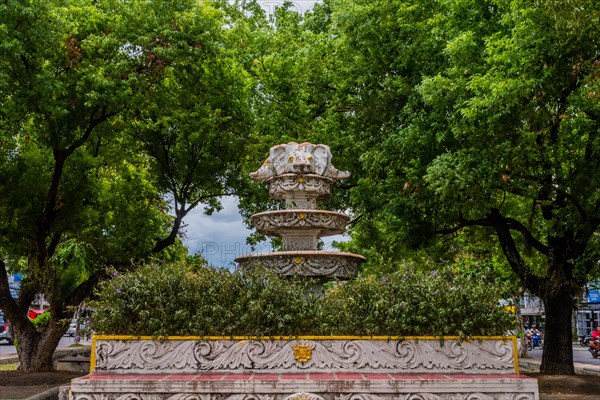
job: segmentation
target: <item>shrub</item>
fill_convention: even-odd
[[[97,332],[116,334],[147,335],[155,336],[194,335],[200,336],[217,335],[221,336],[246,335],[264,336],[309,334],[314,323],[316,299],[305,294],[312,285],[309,281],[291,281],[282,279],[268,272],[245,274],[206,267],[199,267],[192,271],[184,264],[148,264],[131,273],[119,276],[99,286],[98,300],[93,303],[96,311],[93,321],[93,329]]]
[[[382,277],[367,276],[338,285],[326,293],[322,300],[323,329],[329,334],[340,332],[351,332],[365,335],[420,336],[424,335],[445,336],[467,336],[502,335],[515,326],[515,317],[500,306],[501,288],[484,282],[481,278],[466,275],[454,274],[447,270],[441,271],[405,271]]]
[[[515,318],[499,305],[500,288],[475,277],[452,273],[448,270],[428,272],[401,272],[385,277],[366,276],[347,282],[332,284],[319,299],[311,294],[314,281],[303,279],[285,279],[265,271],[246,273],[202,267],[191,270],[186,264],[148,264],[131,273],[118,276],[100,286],[94,306],[96,310],[93,329],[98,333],[132,335],[167,336],[281,336],[314,335],[453,336],[502,335],[514,326]]]
[[[50,314],[49,310],[38,315],[35,319],[31,320],[34,327],[38,330],[42,330],[46,328],[49,324],[51,317],[51,312]]]

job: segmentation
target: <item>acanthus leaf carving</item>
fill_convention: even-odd
[[[103,355],[97,358],[96,370],[109,370],[186,371],[231,370],[304,370],[312,368],[338,368],[357,371],[379,370],[434,371],[440,372],[470,370],[478,371],[499,370],[512,371],[514,361],[511,342],[501,340],[459,343],[455,340],[445,340],[442,347],[437,341],[421,340],[389,341],[388,340],[320,340],[307,342],[313,351],[310,359],[303,363],[294,360],[294,340],[191,340],[153,341],[149,340],[131,341],[100,340],[96,341],[96,352]]]
[[[109,370],[117,368],[124,369],[144,369],[148,370],[165,369],[182,369],[194,364],[194,349],[195,343],[192,341],[164,341],[143,340],[139,341],[103,341],[97,345],[97,353],[99,356],[95,367],[99,370]]]
[[[253,393],[251,394],[238,394],[232,395],[226,398],[225,400],[275,400],[275,396],[271,394],[257,394]]]
[[[326,400],[321,396],[316,394],[303,392],[299,392],[301,393],[296,393],[288,396],[283,399],[284,400]]]
[[[394,398],[394,400],[445,400],[440,395],[431,393],[410,393],[408,394],[404,394]]]
[[[388,400],[386,399],[390,397],[388,396],[384,396],[366,393],[353,393],[349,394],[341,394],[334,397],[334,400]]]

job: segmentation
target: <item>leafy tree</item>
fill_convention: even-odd
[[[334,1],[328,2],[332,11],[331,33],[338,42],[340,81],[349,82],[338,98],[353,106],[347,117],[353,120],[355,150],[361,152],[358,186],[353,190],[353,200],[362,217],[355,230],[359,243],[377,243],[377,252],[387,259],[403,254],[402,245],[423,246],[440,237],[465,231],[488,243],[491,237],[523,287],[543,300],[546,312],[545,348],[541,372],[573,374],[571,313],[588,279],[598,272],[600,207],[600,45],[596,28],[600,15],[600,3],[586,0],[533,2],[519,1]]]
[[[120,271],[135,268],[132,262],[154,254],[171,257],[181,249],[177,239],[183,217],[195,206],[218,207],[217,196],[230,193],[236,182],[229,177],[237,172],[232,162],[240,152],[244,141],[245,98],[249,87],[247,75],[237,66],[233,52],[237,43],[228,28],[225,13],[207,2],[185,1],[170,3],[161,2],[72,0],[68,1],[27,2],[9,0],[0,4],[0,308],[11,323],[19,346],[20,366],[25,371],[52,370],[51,357],[70,320],[73,309],[92,293],[93,288],[108,275],[107,265]],[[39,332],[27,318],[27,311],[37,293],[43,295],[50,305],[51,317],[47,328]],[[18,299],[11,298],[6,275],[13,270],[25,273]]]
[[[335,101],[338,88],[344,82],[337,81],[335,49],[336,41],[329,37],[329,27],[330,9],[316,4],[314,9],[303,16],[296,13],[291,2],[275,9],[274,13],[268,18],[256,5],[249,4],[246,12],[252,17],[240,30],[240,35],[243,39],[244,62],[246,67],[258,82],[252,98],[253,123],[252,132],[243,161],[246,172],[255,171],[268,156],[270,147],[280,143],[299,142],[325,143],[330,146],[335,157],[334,164],[341,169],[346,169],[348,161],[354,154],[352,137],[340,131],[348,121],[341,109]],[[240,199],[240,207],[245,217],[268,208],[279,208],[281,204],[269,198],[264,184],[252,184]],[[344,209],[350,184],[339,183],[332,199],[324,200],[323,209]],[[249,240],[253,242],[265,238],[254,234]],[[277,239],[273,239],[274,245],[278,244]]]

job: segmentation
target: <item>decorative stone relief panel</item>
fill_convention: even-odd
[[[179,394],[165,393],[115,393],[75,394],[72,400],[535,400],[535,393],[529,393],[424,393],[408,393],[404,394],[384,393],[380,394],[358,393],[345,394],[325,393],[316,394],[312,393],[296,393],[291,395],[281,394],[236,394],[232,395],[214,394],[195,394],[183,393]]]
[[[278,234],[283,229],[299,228],[304,229],[316,229],[321,232],[320,237],[324,234],[334,234],[343,233],[349,220],[348,216],[342,213],[329,211],[313,210],[302,210],[298,211],[284,210],[254,214],[251,218],[253,224],[261,234]]]
[[[283,399],[284,400],[325,400],[322,396],[310,393],[300,392],[302,393],[296,393],[288,396]]]
[[[165,393],[106,393],[80,394],[78,393],[73,395],[73,400],[221,400],[223,396],[211,394],[195,394],[183,393],[179,394]]]
[[[425,392],[423,393],[389,394],[366,394],[362,393],[346,394],[342,394],[334,396],[334,400],[519,400],[534,399],[534,393],[429,393]]]
[[[269,179],[269,195],[275,199],[292,201],[297,198],[300,199],[315,199],[329,196],[335,182],[333,179],[328,178],[317,175],[304,175],[288,174],[274,177]],[[308,207],[288,204],[289,208],[303,208],[316,209],[316,202],[314,205]]]
[[[271,394],[237,394],[229,396],[224,400],[275,400],[275,395]]]
[[[513,341],[491,340],[459,343],[455,340],[445,340],[443,346],[436,340],[413,340],[397,341],[375,340],[222,340],[168,340],[164,341],[140,340],[107,340],[97,339],[96,344],[96,371],[175,371],[180,372],[261,370],[287,372],[301,371],[305,372],[335,370],[366,372],[370,371],[411,372],[465,372],[479,373],[485,371],[514,373]],[[303,358],[297,356],[299,348],[305,349]]]
[[[393,396],[393,400],[534,400],[536,397],[533,392],[527,393],[447,393],[425,393],[416,393],[396,395]]]
[[[364,262],[364,257],[358,255],[347,253],[321,252],[316,251],[314,252],[297,252],[297,255],[292,252],[276,252],[272,253],[238,257],[235,261],[239,263],[242,268],[247,269],[252,269],[255,265],[259,265],[271,270],[278,274],[285,276],[294,275],[319,276],[333,277],[347,279],[355,277],[362,262]]]

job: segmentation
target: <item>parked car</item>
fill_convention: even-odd
[[[0,313],[0,341],[5,341],[9,343],[7,344],[13,344],[10,327],[7,320],[5,320],[4,315]]]
[[[45,310],[30,309],[28,312],[28,316],[31,320],[35,320],[37,317],[45,312]]]
[[[66,333],[66,335],[73,337],[76,335],[77,321],[77,319],[72,319],[68,329]]]

